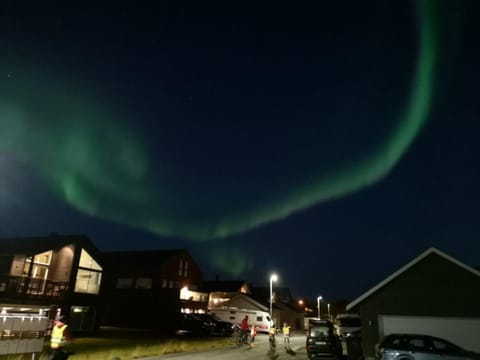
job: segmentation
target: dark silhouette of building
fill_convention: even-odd
[[[108,252],[104,253],[105,267],[105,292],[103,297],[105,308],[102,324],[113,326],[144,328],[155,328],[160,331],[172,331],[177,314],[181,312],[195,312],[207,310],[208,294],[199,291],[203,281],[203,275],[200,269],[187,250],[150,250],[146,251],[130,251]]]

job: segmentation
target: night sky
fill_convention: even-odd
[[[479,5],[476,1],[418,1],[268,2],[251,3],[182,1],[130,2],[101,5],[6,1],[0,3],[0,237],[13,237],[84,233],[102,250],[188,248],[208,279],[242,279],[265,287],[273,270],[279,275],[278,285],[288,286],[296,297],[356,298],[432,245],[471,266],[480,266],[480,223],[478,219],[480,160],[478,87],[480,82]]]

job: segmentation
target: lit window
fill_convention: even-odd
[[[79,267],[95,270],[101,271],[103,270],[101,266],[83,249],[82,249],[79,263]]]
[[[184,300],[188,300],[191,296],[191,294],[188,288],[189,287],[183,287],[180,291],[180,299]]]
[[[40,264],[49,265],[52,257],[52,251],[49,251],[41,253],[34,255],[34,256],[33,260],[35,264]],[[27,262],[31,262],[32,258],[33,257],[28,257],[27,260]]]
[[[96,294],[99,294],[102,273],[100,272],[93,271],[82,269],[78,269],[74,292]]]
[[[102,275],[102,267],[82,248],[77,274],[74,291],[82,293],[99,294]]]
[[[162,282],[162,288],[166,288],[168,284],[168,281],[165,279],[163,279]]]

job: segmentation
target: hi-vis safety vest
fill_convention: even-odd
[[[66,341],[65,340],[64,334],[65,330],[68,326],[64,324],[64,325],[60,327],[56,326],[53,327],[51,335],[50,344],[52,349],[56,349],[60,348],[60,346],[64,345]]]
[[[273,326],[269,328],[269,335],[275,335],[276,333],[276,328],[277,327]]]
[[[284,326],[283,329],[283,335],[285,336],[289,336],[290,334],[290,328],[291,330],[290,326]]]

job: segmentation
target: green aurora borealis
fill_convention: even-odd
[[[147,230],[159,235],[175,237],[198,241],[225,238],[284,218],[294,213],[324,202],[358,191],[379,181],[398,163],[427,121],[432,101],[436,68],[438,59],[437,18],[434,2],[422,1],[419,34],[419,51],[409,97],[392,130],[378,143],[370,154],[349,160],[339,168],[306,181],[300,186],[296,186],[266,202],[260,202],[244,207],[236,213],[217,214],[207,221],[204,217],[178,218],[163,201],[166,195],[159,184],[153,182],[149,173],[153,167],[162,166],[156,163],[147,142],[127,125],[122,125],[118,119],[124,117],[114,107],[99,101],[96,105],[87,92],[72,91],[72,84],[57,85],[39,80],[45,77],[35,73],[16,72],[15,79],[0,86],[0,150],[34,166],[45,180],[51,190],[73,207],[89,215]],[[216,264],[221,268],[231,266],[235,260],[223,258],[223,264]],[[241,269],[249,265],[241,263],[234,268]]]

